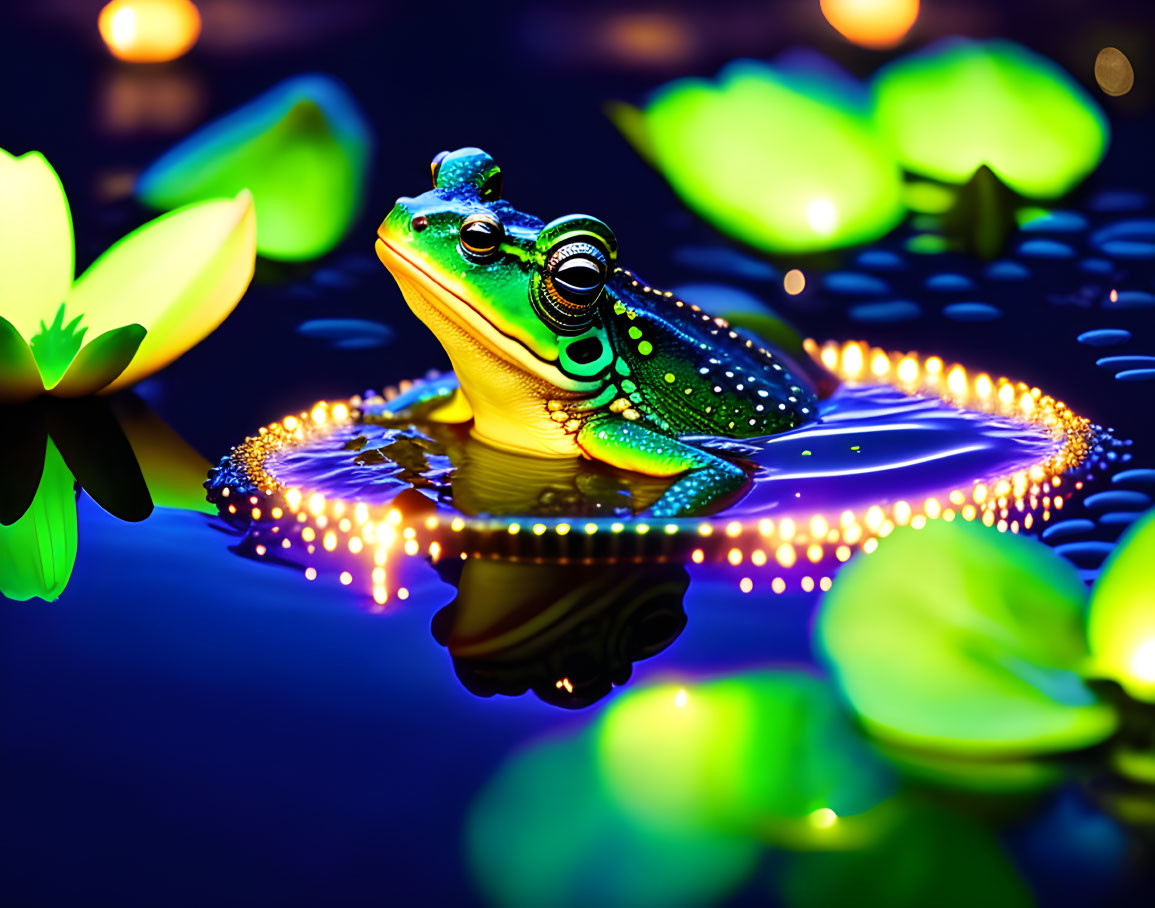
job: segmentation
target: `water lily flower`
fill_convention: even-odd
[[[74,247],[69,204],[58,176],[43,155],[33,152],[17,157],[0,148],[0,403],[22,402],[46,393],[63,397],[76,397],[121,389],[162,368],[208,335],[229,315],[250,283],[254,271],[256,224],[251,195],[245,190],[230,199],[216,199],[187,206],[147,223],[113,245],[74,281]]]
[[[843,694],[867,729],[884,741],[932,754],[987,759],[1010,759],[1070,751],[1098,744],[1114,734],[1127,715],[1101,696],[1098,681],[1114,681],[1134,700],[1155,702],[1155,597],[1150,579],[1150,564],[1155,555],[1155,510],[1124,534],[1089,594],[1073,566],[1040,542],[961,521],[931,523],[922,531],[902,527],[885,540],[873,555],[856,559],[842,571],[822,603],[816,627],[818,646]],[[1149,758],[1142,762],[1146,774],[1155,763]]]

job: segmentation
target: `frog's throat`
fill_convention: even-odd
[[[376,250],[379,258],[401,287],[407,303],[417,316],[436,333],[435,326],[421,310],[423,305],[431,307],[435,312],[455,325],[480,346],[498,358],[554,387],[576,394],[590,393],[599,387],[598,383],[576,381],[565,376],[556,363],[537,356],[524,344],[500,330],[464,297],[448,287],[435,276],[380,236],[376,242]]]

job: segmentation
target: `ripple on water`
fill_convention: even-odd
[[[1009,261],[998,261],[990,263],[983,272],[988,279],[1004,281],[1009,280],[1021,280],[1029,278],[1031,273],[1027,267],[1017,262]]]
[[[842,271],[827,274],[823,280],[823,289],[833,293],[851,295],[884,294],[890,292],[889,285],[879,278],[869,274],[854,272]]]
[[[1101,258],[1088,258],[1081,261],[1079,265],[1080,269],[1087,273],[1103,275],[1112,273],[1115,267],[1113,263],[1109,260]]]
[[[1096,524],[1089,520],[1080,518],[1066,520],[1055,523],[1045,528],[1041,534],[1041,538],[1046,541],[1063,539],[1084,534],[1094,530]]]
[[[1151,500],[1149,496],[1141,492],[1129,490],[1109,490],[1089,495],[1084,501],[1084,506],[1091,510],[1107,510],[1142,509],[1150,506]]]
[[[758,466],[750,494],[726,511],[726,517],[809,515],[816,511],[833,512],[896,500],[920,501],[1040,463],[1057,452],[1059,444],[1045,431],[974,411],[960,410],[938,400],[908,396],[888,385],[843,385],[821,407],[819,422],[779,435],[738,442],[740,455]],[[284,484],[321,492],[327,497],[354,498],[376,505],[391,501],[399,492],[416,485],[447,502],[457,499],[455,464],[476,464],[486,449],[463,433],[447,447],[418,431],[369,424],[345,426],[302,447],[272,455],[267,467]],[[537,459],[505,455],[504,477],[516,472],[509,464],[526,460],[526,476],[541,477],[543,468]],[[728,441],[701,439],[697,443],[724,448]],[[489,489],[501,483],[488,474],[480,479]],[[519,500],[537,501],[518,487]],[[527,513],[489,508],[489,513]],[[346,447],[358,439],[358,451]],[[565,472],[569,461],[555,466]]]
[[[1094,329],[1079,334],[1076,339],[1081,343],[1093,346],[1111,346],[1125,343],[1131,339],[1131,332],[1124,329]]]
[[[897,253],[887,250],[865,250],[857,257],[856,262],[861,267],[877,270],[890,271],[902,270],[907,267],[904,259]]]
[[[1110,299],[1104,304],[1106,308],[1145,308],[1155,305],[1155,294],[1138,290],[1121,290],[1116,292],[1116,299]]]
[[[1074,251],[1072,247],[1059,241],[1046,239],[1032,239],[1019,244],[1017,251],[1020,256],[1031,258],[1060,259],[1066,259],[1074,257]]]
[[[973,290],[975,286],[972,280],[964,275],[952,273],[942,273],[929,276],[926,280],[925,285],[927,289],[944,292]]]
[[[1003,314],[1001,310],[990,304],[979,302],[960,302],[948,305],[943,308],[942,313],[948,319],[960,322],[984,322],[1001,318]]]
[[[1024,232],[1039,233],[1073,233],[1087,229],[1088,221],[1084,216],[1074,211],[1056,210],[1030,220],[1023,224],[1021,228]]]
[[[848,314],[851,319],[857,322],[868,323],[888,323],[906,321],[917,318],[921,316],[921,306],[911,301],[897,300],[884,302],[859,304],[850,308]]]
[[[1113,356],[1102,357],[1096,360],[1096,365],[1102,368],[1114,370],[1123,369],[1137,369],[1155,367],[1155,356],[1139,355],[1117,355]]]
[[[1155,487],[1155,469],[1147,468],[1134,468],[1122,471],[1112,476],[1111,481],[1114,484],[1125,485],[1138,485]]]
[[[1114,376],[1118,381],[1132,382],[1142,382],[1155,380],[1155,368],[1151,369],[1132,369],[1119,372]]]
[[[1103,190],[1092,196],[1088,203],[1090,210],[1106,213],[1117,213],[1141,210],[1148,205],[1148,200],[1145,194],[1137,191],[1125,190]]]

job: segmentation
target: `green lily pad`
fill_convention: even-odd
[[[847,700],[869,730],[883,738],[928,750],[961,756],[1014,757],[1080,748],[1102,741],[1116,726],[1115,714],[1084,683],[1079,674],[1088,660],[1082,620],[1086,591],[1073,568],[1040,543],[958,520],[933,522],[924,529],[901,528],[885,539],[873,555],[858,557],[842,570],[822,604],[817,623],[817,644]]]
[[[989,166],[1006,185],[1024,196],[1049,198],[1064,195],[1095,169],[1105,152],[1110,132],[1104,113],[1079,83],[1054,63],[1012,42],[952,39],[881,68],[871,85],[876,126],[893,142],[902,165],[911,171],[952,183],[964,183],[983,165]]]
[[[163,210],[222,196],[234,197],[241,189],[250,189],[257,215],[257,251],[270,259],[305,260],[316,258],[333,249],[347,232],[362,200],[371,143],[371,131],[351,96],[337,80],[321,75],[306,75],[286,80],[255,100],[198,131],[157,160],[138,180],[137,195],[144,203]]]
[[[466,853],[472,876],[490,903],[505,908],[536,908],[540,906],[690,906],[718,903],[752,875],[761,848],[755,839],[699,826],[655,823],[622,810],[600,780],[594,746],[588,732],[537,743],[510,759],[477,795],[466,825]]]
[[[1155,702],[1155,560],[1155,509],[1132,526],[1120,540],[1115,550],[1105,563],[1092,592],[1088,623],[1088,631],[1095,674],[1117,680],[1132,697],[1149,702]]]
[[[930,905],[943,908],[971,908],[976,905],[998,908],[1026,908],[1036,903],[1027,884],[991,830],[958,812],[915,802],[898,805],[889,827],[873,842],[860,849],[786,856],[774,885],[785,908],[841,908],[852,905],[868,905],[874,908],[919,908]]]
[[[846,86],[836,80],[795,74],[765,64],[743,61],[726,67],[715,81],[683,79],[661,88],[643,110],[617,105],[609,112],[623,134],[660,173],[688,206],[722,232],[758,248],[773,252],[813,252],[869,241],[887,233],[903,216],[901,174],[890,150],[881,140]]]
[[[851,725],[829,687],[818,678],[798,672],[754,672],[699,684],[657,686],[631,692],[617,700],[604,715],[598,732],[599,758],[605,780],[618,801],[633,813],[660,823],[702,825],[755,831],[773,841],[796,847],[832,847],[842,834],[846,818],[866,813],[892,794],[892,776]]]

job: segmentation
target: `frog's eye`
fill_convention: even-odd
[[[485,212],[468,216],[462,223],[459,234],[461,248],[473,260],[484,260],[490,258],[496,254],[504,237],[504,230],[500,221]]]
[[[597,303],[606,284],[608,272],[606,252],[594,243],[579,240],[563,242],[553,249],[547,257],[541,282],[541,292],[536,297],[539,311],[552,326],[564,333],[581,333],[593,323]]]

